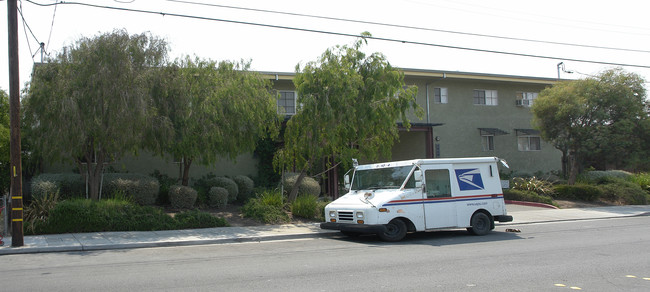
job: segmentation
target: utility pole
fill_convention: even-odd
[[[20,108],[19,65],[18,42],[17,1],[18,0],[7,0],[8,24],[9,79],[10,127],[10,165],[11,187],[10,186],[11,205],[12,247],[19,247],[24,245],[23,224],[23,208],[22,185],[21,150],[20,125]]]

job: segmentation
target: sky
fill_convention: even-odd
[[[598,0],[556,0],[534,1],[510,0],[355,0],[308,1],[304,0],[87,0],[67,1],[41,0],[20,0],[18,5],[22,14],[18,14],[20,73],[21,88],[30,81],[33,64],[56,54],[84,37],[91,37],[123,28],[130,34],[147,32],[168,42],[170,60],[188,55],[213,60],[250,60],[253,70],[268,72],[295,72],[296,65],[314,61],[329,47],[352,44],[361,32],[368,31],[377,39],[369,39],[364,51],[383,53],[393,66],[402,68],[558,78],[558,63],[563,62],[565,70],[573,73],[560,72],[562,79],[584,78],[610,68],[620,67],[627,71],[637,73],[650,82],[650,2],[639,0],[602,1]],[[0,47],[0,88],[8,92],[7,7],[5,0],[0,2],[0,38],[4,42]],[[120,10],[86,6],[82,3],[124,9]],[[45,43],[45,50],[39,50],[40,42]],[[148,11],[153,13],[136,12],[128,10]]]

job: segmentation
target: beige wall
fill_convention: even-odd
[[[139,173],[148,175],[152,173],[156,170],[175,178],[179,177],[179,164],[172,161],[156,157],[147,152],[143,152],[136,156],[129,156],[116,162],[110,164],[109,166],[119,172]],[[213,173],[218,176],[225,176],[246,175],[252,177],[257,176],[257,159],[253,157],[252,153],[239,155],[234,162],[225,158],[210,166],[204,166],[197,163],[193,163],[190,169],[190,179],[197,179],[209,173]],[[52,173],[62,173],[73,172],[77,166],[66,164],[58,164],[45,167],[45,172]]]

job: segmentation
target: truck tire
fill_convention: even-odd
[[[470,224],[472,225],[466,229],[472,234],[477,235],[484,235],[488,233],[492,229],[493,223],[491,221],[489,216],[482,212],[476,212],[471,218]]]
[[[390,242],[394,242],[402,240],[406,235],[407,231],[407,227],[403,220],[398,219],[394,219],[386,225],[386,231],[378,234],[378,235],[382,240]]]

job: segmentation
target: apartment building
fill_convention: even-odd
[[[408,131],[402,128],[399,141],[393,147],[391,160],[402,160],[420,158],[438,158],[496,156],[507,160],[511,168],[501,171],[530,175],[561,170],[561,152],[541,139],[539,131],[535,130],[531,124],[532,116],[530,109],[541,90],[555,83],[556,79],[517,76],[411,69],[401,69],[405,75],[405,83],[418,86],[417,104],[424,109],[424,116],[420,119],[411,114],[410,119],[411,127]],[[295,73],[265,73],[274,83],[274,88],[279,92],[278,109],[289,117],[294,114],[299,107],[297,103],[298,97],[292,82]]]

